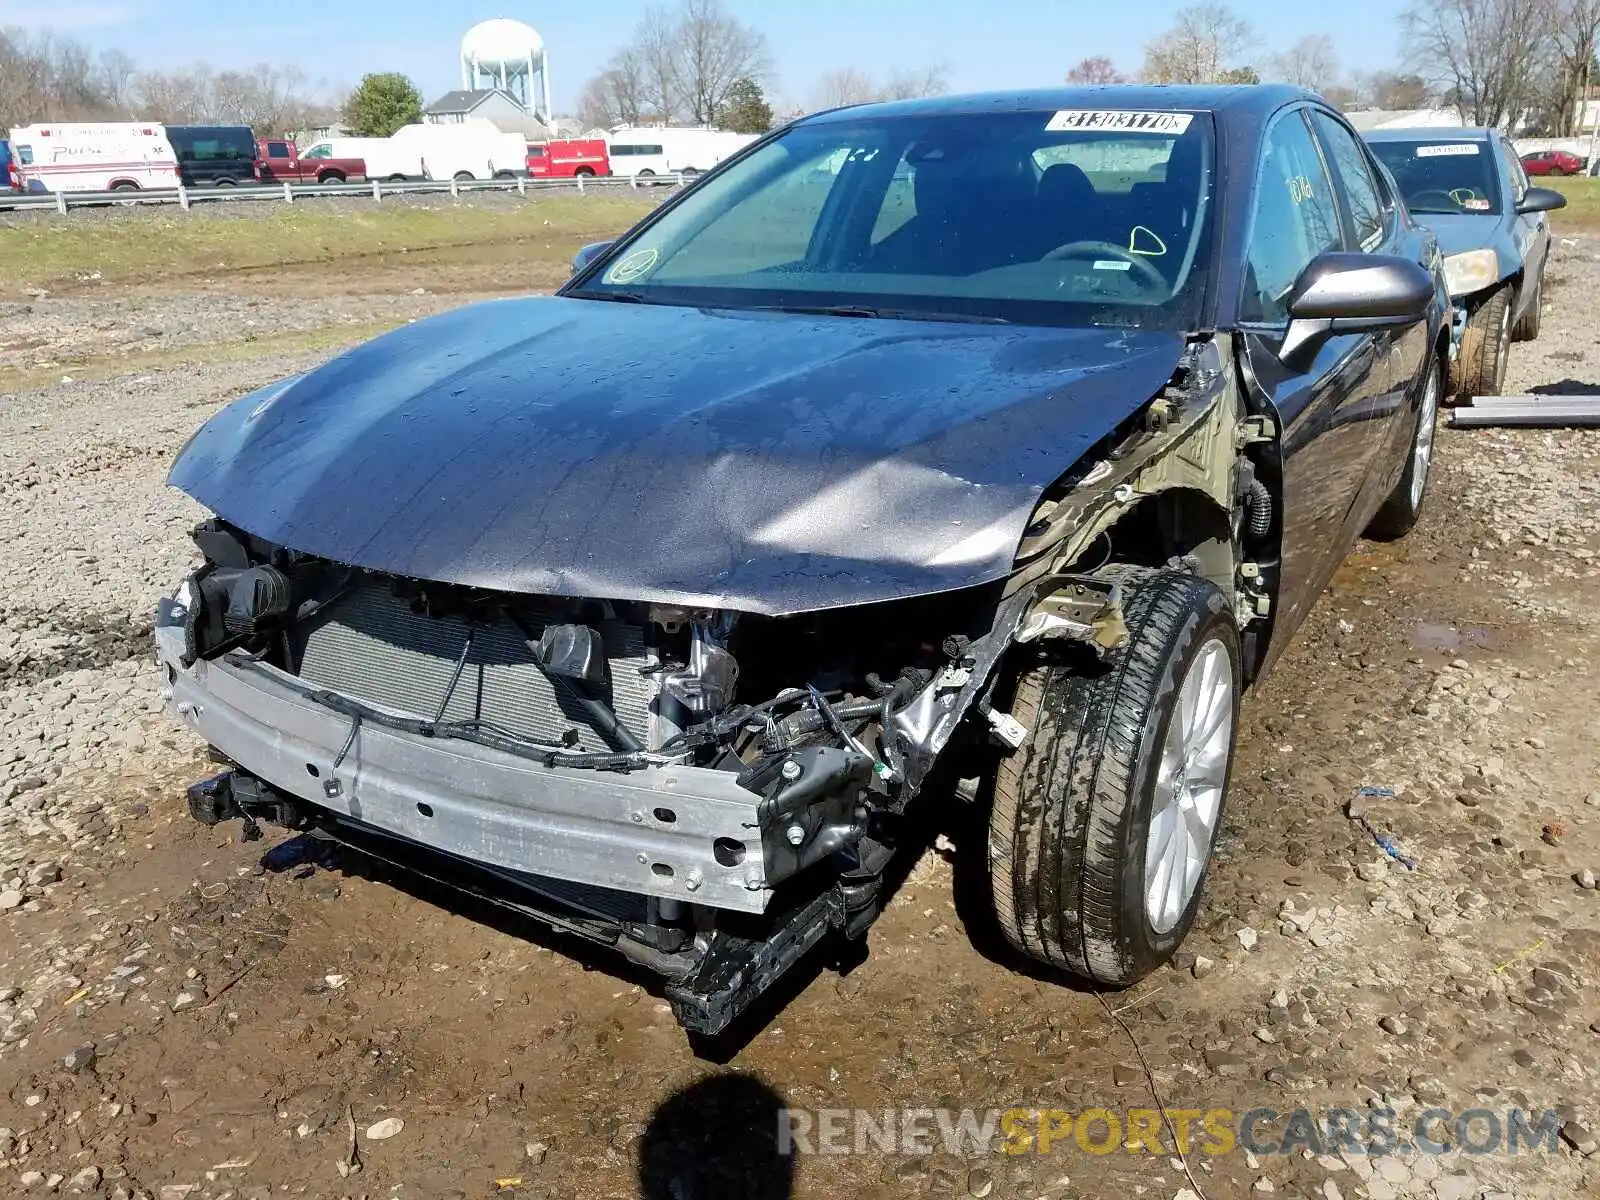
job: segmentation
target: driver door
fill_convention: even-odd
[[[1259,168],[1246,246],[1245,291],[1239,311],[1246,384],[1277,411],[1282,451],[1282,534],[1277,629],[1287,631],[1297,626],[1353,543],[1364,520],[1363,489],[1371,459],[1372,411],[1387,390],[1387,347],[1371,334],[1338,334],[1327,340],[1306,372],[1290,371],[1277,356],[1288,326],[1287,297],[1299,275],[1320,252],[1346,248],[1340,195],[1307,122],[1307,111],[1298,107],[1280,114],[1269,128]],[[1278,649],[1289,639],[1274,636],[1271,645]]]

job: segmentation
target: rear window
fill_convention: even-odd
[[[1370,144],[1375,155],[1391,172],[1409,209],[1416,214],[1492,214],[1500,211],[1501,200],[1493,147],[1484,141],[1436,139],[1407,141],[1375,141]]]
[[[19,162],[24,165],[28,165],[34,162],[33,152],[31,146],[24,144],[20,144],[15,147],[15,152]]]
[[[529,158],[542,158],[546,156],[546,148],[542,146],[529,146],[527,153]]]

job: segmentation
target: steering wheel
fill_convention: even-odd
[[[1417,207],[1432,208],[1438,206],[1442,206],[1448,209],[1460,209],[1464,206],[1451,191],[1443,189],[1429,189],[1415,194],[1408,200],[1408,204]]]
[[[1167,287],[1167,280],[1146,256],[1138,255],[1117,244],[1101,241],[1074,241],[1059,246],[1045,254],[1042,261],[1060,261],[1111,256],[1122,262],[1126,262],[1137,268],[1147,281],[1162,289]]]

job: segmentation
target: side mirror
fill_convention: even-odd
[[[573,260],[571,274],[575,276],[586,268],[597,258],[609,249],[613,243],[609,241],[586,244],[578,251]]]
[[[1297,279],[1288,297],[1289,326],[1277,356],[1290,370],[1308,370],[1321,346],[1335,334],[1360,333],[1408,326],[1426,318],[1437,293],[1434,277],[1426,268],[1408,258],[1331,250],[1312,260]]]
[[[1563,208],[1567,205],[1567,197],[1554,189],[1534,186],[1528,189],[1516,207],[1517,214],[1529,214],[1552,211]]]

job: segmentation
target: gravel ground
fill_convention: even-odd
[[[173,294],[146,293],[138,298],[137,311],[130,314],[128,298],[117,296],[102,299],[40,295],[25,303],[0,303],[0,381],[6,371],[59,372],[68,378],[83,365],[93,365],[99,375],[116,371],[117,363],[131,357],[147,358],[226,346],[249,348],[249,343],[300,334],[325,334],[349,328],[355,338],[363,329],[378,325],[394,325],[438,310],[445,303],[421,287],[414,294],[283,297],[243,296],[226,292],[207,295],[189,291]]]
[[[891,902],[862,966],[806,974],[724,1068],[693,1057],[662,1002],[613,961],[349,861],[307,858],[299,841],[246,845],[183,816],[182,786],[206,771],[203,748],[160,712],[148,655],[149,609],[189,562],[193,505],[162,487],[164,468],[195,426],[227,399],[316,360],[308,354],[147,372],[0,397],[0,1037],[0,1190],[205,1200],[227,1196],[859,1196],[1428,1198],[1597,1195],[1600,1102],[1600,681],[1592,664],[1600,630],[1600,433],[1442,430],[1428,515],[1405,543],[1359,546],[1275,673],[1247,702],[1233,799],[1200,926],[1174,967],[1105,1000],[1013,963],[990,938],[972,885],[981,847],[959,826],[944,831]],[[1187,1165],[1169,1153],[1090,1153],[1068,1140],[1047,1155],[926,1153],[774,1158],[771,1107],[1149,1107],[1151,1084],[1170,1108],[1394,1108],[1402,1135],[1423,1108],[1560,1109],[1564,1138],[1555,1153],[1356,1156],[1326,1144],[1278,1155],[1190,1152]],[[254,312],[294,329],[428,307],[408,293],[324,305],[170,296],[133,318],[94,298],[0,310],[0,338],[22,359],[129,337],[201,343]],[[1514,348],[1509,390],[1600,388],[1600,238],[1561,245],[1541,341]],[[1357,818],[1384,832],[1417,869],[1386,858]]]

